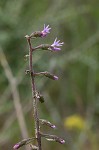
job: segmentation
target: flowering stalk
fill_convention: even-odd
[[[35,77],[39,76],[41,75],[49,78],[53,80],[58,80],[58,77],[55,75],[51,73],[46,71],[40,72],[34,72],[33,61],[32,56],[33,52],[37,50],[37,49],[48,50],[53,52],[54,51],[58,51],[62,49],[59,47],[63,45],[63,41],[61,44],[59,39],[57,42],[57,37],[54,42],[54,43],[50,45],[51,44],[42,44],[36,47],[32,47],[31,40],[33,38],[42,37],[40,38],[46,37],[49,32],[50,34],[50,30],[49,25],[45,26],[44,24],[44,29],[42,31],[38,31],[34,32],[29,36],[30,35],[26,35],[25,37],[27,40],[29,48],[29,54],[27,55],[25,55],[25,59],[29,58],[29,69],[24,71],[26,74],[30,74],[31,78],[32,95],[33,109],[33,113],[35,128],[35,138],[37,141],[37,146],[32,144],[30,144],[30,146],[31,150],[35,149],[38,150],[42,150],[41,143],[41,138],[44,137],[48,140],[51,141],[55,141],[60,143],[63,144],[65,143],[65,141],[57,136],[56,135],[44,134],[40,131],[40,124],[48,126],[53,129],[54,129],[57,127],[49,121],[48,121],[44,119],[39,119],[38,110],[38,102],[44,103],[44,98],[42,94],[39,94],[41,93],[37,91],[35,83]],[[25,139],[14,145],[16,146],[12,147],[15,149],[18,149],[24,145],[26,145],[33,141],[34,137],[26,139]]]
[[[28,37],[27,40],[29,47],[29,66],[31,78],[32,93],[33,104],[34,112],[35,129],[35,137],[37,138],[38,146],[39,150],[41,150],[41,137],[39,129],[39,121],[38,117],[37,102],[36,91],[35,80],[33,66],[32,62],[33,64],[32,59],[32,54],[33,50],[32,52],[33,49],[31,45],[30,37]]]

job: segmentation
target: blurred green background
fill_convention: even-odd
[[[33,58],[34,67],[36,71],[49,71],[59,76],[59,81],[53,81],[44,77],[40,77],[36,79],[37,88],[45,97],[45,104],[39,104],[39,114],[41,118],[49,120],[57,126],[57,131],[44,126],[40,129],[45,133],[55,134],[65,139],[67,141],[64,145],[54,142],[50,142],[45,139],[42,139],[42,146],[44,150],[58,149],[59,150],[98,150],[99,148],[99,1],[97,0],[26,0],[0,0],[0,150],[11,150],[14,144],[28,136],[30,137],[34,135],[34,126],[31,93],[30,75],[25,75],[25,71],[28,67],[28,60],[23,59],[28,52],[28,46],[24,36],[38,30],[42,30],[44,24],[49,24],[52,29],[50,34],[45,38],[40,38],[31,42],[35,46],[44,43],[52,44],[56,37],[65,43],[60,52],[56,53],[52,53],[44,51],[38,51],[34,53]],[[24,149],[24,147],[19,149]]]

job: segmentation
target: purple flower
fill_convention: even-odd
[[[60,40],[57,41],[57,37],[54,41],[55,42],[51,45],[50,49],[54,51],[57,51],[61,50],[60,45],[61,47],[64,43],[65,42],[60,43],[59,44]]]
[[[19,144],[15,144],[17,145],[14,145],[13,149],[17,149],[21,146]]]
[[[44,23],[44,28],[41,32],[42,36],[41,34],[41,37],[45,37],[48,33],[51,33],[49,31],[51,28],[50,29],[48,24],[46,27]]]

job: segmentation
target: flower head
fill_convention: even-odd
[[[41,32],[42,36],[41,34],[41,37],[45,37],[49,32],[50,34],[50,31],[51,27],[50,29],[48,24],[46,27],[44,23],[44,28]]]
[[[50,50],[57,51],[61,50],[60,45],[61,47],[64,43],[65,42],[60,43],[59,44],[60,40],[57,41],[57,37],[54,41],[54,42],[51,46],[50,48],[52,49]]]

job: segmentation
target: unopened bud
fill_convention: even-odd
[[[13,149],[18,149],[24,145],[26,145],[30,143],[30,142],[36,138],[33,137],[31,138],[25,139],[21,141],[14,145]]]
[[[18,143],[14,145],[13,149],[19,149],[21,147],[26,144],[27,140],[28,139],[25,139],[23,140]]]
[[[44,75],[49,78],[53,80],[58,80],[58,77],[55,75],[48,72],[44,72],[46,73]]]
[[[54,129],[56,128],[56,126],[50,122],[44,119],[40,119],[40,121],[41,123],[50,127]]]
[[[64,144],[65,142],[65,140],[55,135],[44,134],[40,134],[43,136],[41,137],[45,137],[48,141],[55,141],[61,144]]]

